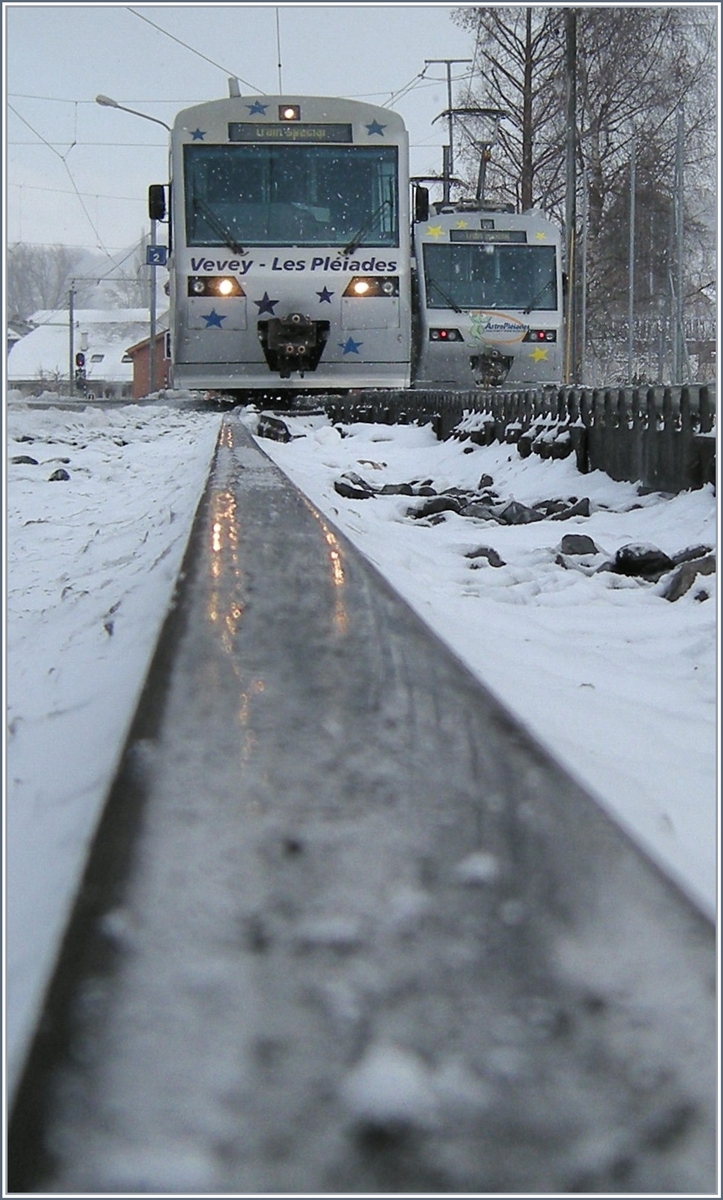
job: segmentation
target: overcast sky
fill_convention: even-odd
[[[412,173],[440,172],[447,121],[432,122],[447,106],[446,66],[425,67],[425,59],[472,59],[474,40],[451,20],[457,4],[174,4],[160,5],[7,3],[3,5],[5,58],[7,240],[72,245],[116,251],[129,246],[147,229],[146,198],[148,184],[167,180],[166,133],[161,126],[94,103],[99,92],[171,124],[177,109],[228,95],[228,75],[242,79],[242,92],[276,93],[280,75],[284,92],[347,96],[384,104],[416,79],[418,84],[392,103],[410,128]],[[455,89],[471,66],[461,63],[452,66]],[[281,68],[277,47],[277,13]]]

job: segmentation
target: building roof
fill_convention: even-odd
[[[133,364],[127,349],[148,335],[150,317],[147,309],[128,309],[124,310],[77,310],[74,314],[74,354],[82,350],[86,360],[86,377],[89,382],[131,383],[133,376]],[[37,327],[13,345],[7,360],[8,383],[37,380],[58,381],[68,378],[69,358],[69,336],[68,313],[40,310],[31,318]]]

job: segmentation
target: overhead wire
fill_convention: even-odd
[[[66,159],[59,151],[22,116],[12,104],[8,103],[8,107],[22,123],[26,125],[36,137],[48,147],[53,154],[60,159],[68,175],[75,194],[88,221],[95,234],[99,248],[108,253],[102,238],[85,204]],[[73,149],[74,142],[68,148],[66,155]]]
[[[213,66],[222,71],[227,75],[235,78],[256,93],[265,94],[263,90],[258,88],[232,70],[223,66],[174,35],[131,7],[126,5],[126,10],[154,28],[175,42],[179,44]]]

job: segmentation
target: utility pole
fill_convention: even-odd
[[[683,369],[686,353],[684,326],[683,270],[684,248],[684,111],[682,103],[678,108],[677,123],[675,174],[676,178],[675,195],[676,276],[675,297],[675,332],[674,336],[675,354],[675,371],[673,382],[683,382]]]
[[[633,383],[634,320],[635,259],[636,183],[636,135],[633,131],[631,146],[630,173],[629,235],[628,295],[628,382]]]
[[[156,315],[156,290],[157,286],[155,261],[151,261],[150,270],[150,343],[149,372],[149,394],[153,395],[156,389],[156,326],[157,322]],[[153,249],[156,244],[156,219],[151,219],[150,226],[150,244]]]
[[[74,381],[75,361],[74,338],[74,301],[75,293],[74,286],[75,280],[72,280],[69,292],[69,373],[68,389],[69,396],[74,395]]]
[[[449,143],[448,154],[444,163],[443,202],[448,203],[450,196],[450,183],[454,173],[453,142],[452,78],[451,69],[453,64],[471,63],[473,59],[445,59],[429,60],[425,59],[425,65],[440,64],[446,64],[447,94],[448,102],[447,106]]]
[[[576,330],[576,296],[577,290],[575,253],[576,203],[576,49],[577,15],[575,8],[567,8],[565,14],[566,56],[566,194],[565,205],[567,288],[567,320],[564,370],[566,383],[572,383],[576,370],[577,345]]]

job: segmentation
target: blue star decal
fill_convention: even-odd
[[[192,140],[196,141],[199,140],[204,140],[206,135],[206,131],[202,131],[198,128],[191,132]]]
[[[366,125],[369,135],[377,135],[384,136],[383,131],[386,127],[386,125],[381,125],[375,120],[371,123]]]
[[[252,104],[247,106],[250,114],[256,114],[265,115],[266,108],[270,105],[266,104],[263,104],[259,101],[257,101]]]
[[[359,354],[359,347],[364,343],[354,341],[354,339],[350,336],[345,343],[338,343],[344,354],[351,353]]]
[[[259,317],[263,313],[269,313],[274,316],[274,306],[279,303],[279,299],[273,300],[270,299],[266,290],[262,299],[253,301],[258,307],[259,312],[258,313]]]
[[[203,319],[206,321],[206,328],[216,327],[220,329],[222,328],[221,322],[227,318],[227,314],[218,314],[214,309],[208,314],[201,314]]]
[[[319,296],[320,302],[331,302],[331,298],[335,293],[330,291],[324,286],[323,290],[316,293]]]

